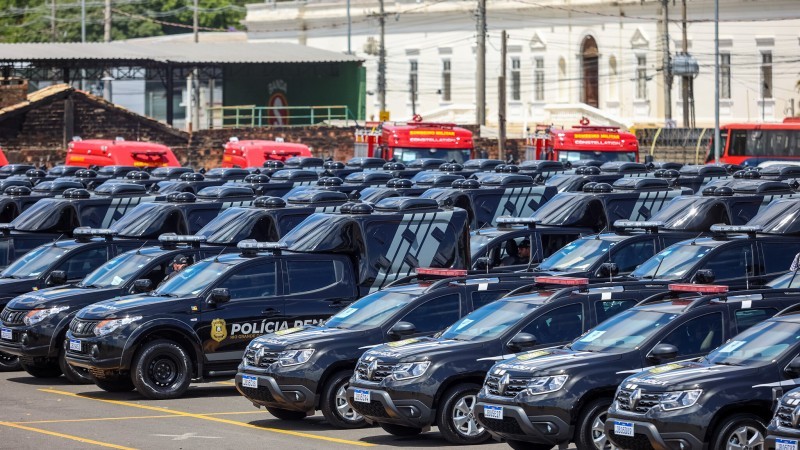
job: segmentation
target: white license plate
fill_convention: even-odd
[[[354,392],[354,401],[364,403],[370,403],[371,401],[371,393],[369,390],[355,389]]]
[[[614,421],[614,432],[616,435],[634,437],[634,428],[632,422],[628,422]]]
[[[81,341],[76,339],[70,339],[69,344],[70,350],[81,352],[82,348]]]
[[[0,339],[9,340],[13,340],[13,334],[11,329],[5,328],[0,328]]]
[[[484,414],[485,418],[501,420],[503,419],[503,406],[498,406],[484,405]]]
[[[242,383],[243,387],[252,388],[258,388],[258,381],[256,377],[255,376],[251,376],[243,375],[242,378]]]
[[[789,439],[776,439],[775,450],[798,450],[798,441]]]

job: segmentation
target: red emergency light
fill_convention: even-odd
[[[468,272],[462,269],[433,268],[417,268],[416,271],[417,275],[433,275],[438,276],[457,277],[466,276]]]
[[[706,293],[711,294],[728,292],[728,286],[720,285],[697,284],[687,283],[677,283],[668,285],[669,290],[675,292],[685,292]]]
[[[539,276],[534,278],[535,283],[546,284],[550,284],[570,286],[581,286],[590,284],[588,278],[570,277],[546,276]]]

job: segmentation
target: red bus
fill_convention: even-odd
[[[292,157],[311,157],[312,155],[308,146],[296,143],[287,143],[279,140],[275,141],[265,140],[241,140],[233,136],[225,146],[221,168],[237,167],[241,168],[252,167],[263,167],[264,161],[271,160],[285,161]]]
[[[89,140],[83,140],[79,137],[75,137],[68,145],[65,165],[80,166],[84,167],[117,165],[141,167],[177,167],[181,166],[171,149],[164,145],[151,142],[129,141],[119,138],[112,140],[97,139]]]
[[[725,163],[750,166],[756,166],[765,161],[800,161],[800,118],[787,118],[781,123],[743,123],[727,124],[720,127],[720,163]],[[707,155],[706,162],[714,164],[714,148],[713,137]]]
[[[389,160],[393,158],[399,162],[406,163],[423,158],[437,158],[461,163],[472,158],[474,149],[472,132],[464,128],[459,127],[454,124],[422,122],[421,117],[416,116],[414,121],[402,124],[398,123],[367,123],[365,128],[356,130],[355,143],[355,157],[377,157]]]
[[[537,125],[534,135],[527,138],[525,147],[527,160],[547,160],[560,161],[597,160],[604,162],[616,161],[631,162],[639,162],[639,144],[635,135],[626,131],[622,131],[619,127],[605,126],[591,126],[588,119],[582,118],[580,126],[575,126],[570,129],[561,129],[550,126]]]

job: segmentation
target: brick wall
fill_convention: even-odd
[[[26,80],[14,78],[0,78],[0,108],[4,108],[8,106],[17,104],[26,100],[28,89],[28,81]]]

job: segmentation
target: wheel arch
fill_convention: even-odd
[[[192,329],[178,321],[165,321],[137,328],[136,330],[128,339],[123,350],[121,365],[124,368],[130,369],[134,359],[143,343],[158,339],[164,339],[172,341],[176,343],[186,351],[191,359],[193,373],[193,378],[198,377],[202,375],[203,363],[204,358],[202,348],[198,338]]]

